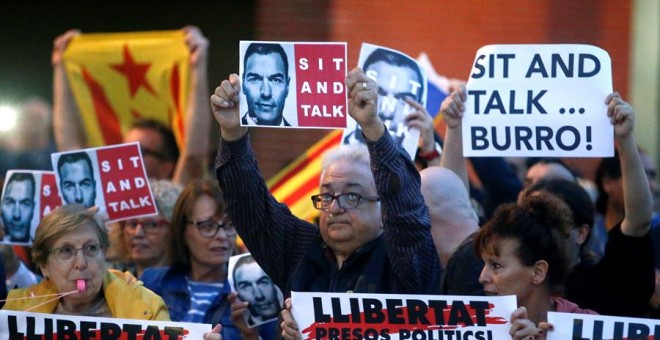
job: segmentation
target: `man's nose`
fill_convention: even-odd
[[[270,81],[267,79],[265,79],[262,84],[260,94],[263,97],[271,97],[272,93],[272,90]]]
[[[328,213],[335,214],[342,213],[345,209],[339,205],[339,198],[335,198],[328,207],[327,210]]]
[[[20,220],[21,214],[19,204],[14,204],[12,211],[12,218],[17,221]]]
[[[83,198],[82,191],[80,187],[81,186],[76,186],[75,188],[74,195],[76,196],[74,196],[76,203],[81,203],[83,202]]]
[[[254,290],[253,295],[254,293],[255,298],[257,301],[261,301],[265,299],[265,295],[263,293],[262,289],[261,289],[257,287],[252,290]]]

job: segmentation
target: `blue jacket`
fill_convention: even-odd
[[[162,297],[169,310],[170,316],[172,321],[181,321],[185,316],[190,308],[190,295],[187,287],[186,278],[188,271],[181,267],[173,266],[169,267],[151,268],[144,271],[141,279],[146,287]],[[222,324],[222,335],[224,339],[241,339],[240,332],[233,324],[230,318],[231,314],[230,307],[227,297],[231,291],[228,282],[225,282],[223,289],[207,311],[203,322],[214,325],[218,323]]]

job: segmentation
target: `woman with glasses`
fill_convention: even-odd
[[[224,211],[225,206],[222,193],[216,183],[203,180],[194,180],[185,187],[175,204],[172,218],[171,259],[172,265],[168,267],[146,269],[141,278],[147,288],[151,289],[165,300],[173,321],[222,324],[222,334],[224,339],[240,339],[240,333],[231,322],[231,310],[227,298],[231,291],[227,280],[228,262],[234,251],[235,246],[236,232]]]
[[[159,212],[157,216],[122,221],[113,225],[110,233],[113,267],[123,271],[130,271],[139,279],[146,268],[161,267],[170,265],[170,240],[172,215],[175,203],[182,190],[180,186],[168,180],[151,180],[150,185]]]
[[[34,263],[39,267],[44,278],[40,283],[23,289],[15,289],[10,292],[4,309],[56,314],[152,320],[169,320],[168,310],[161,298],[141,285],[131,274],[107,269],[104,252],[109,243],[107,231],[100,226],[94,217],[94,213],[77,204],[70,204],[55,209],[43,219],[37,229],[31,251]]]

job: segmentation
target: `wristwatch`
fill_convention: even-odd
[[[420,151],[418,154],[421,158],[427,161],[431,161],[437,158],[442,154],[442,150],[439,144],[435,142],[435,147],[433,150],[429,151]]]

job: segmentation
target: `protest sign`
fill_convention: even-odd
[[[596,315],[591,315],[567,313],[548,312],[548,322],[554,326],[552,331],[548,331],[547,340],[562,340],[566,339],[583,340],[601,340],[605,339],[618,340],[636,340],[657,339],[660,334],[660,320]]]
[[[374,294],[308,293],[292,292],[292,314],[297,323],[303,339],[414,339],[418,340],[445,339],[509,339],[510,315],[516,308],[516,296],[494,296],[490,297],[468,296],[442,296]]]
[[[131,143],[52,154],[52,161],[56,176],[57,184],[63,200],[63,204],[76,203],[82,204],[86,207],[99,206],[101,214],[106,215],[109,221],[113,221],[155,215],[157,210],[153,196],[147,178],[139,145],[135,143]]]
[[[346,90],[344,82],[346,75],[346,43],[273,42],[257,41],[240,41],[240,65],[241,91],[240,98],[241,126],[248,126],[327,128],[346,128],[347,107]]]
[[[283,305],[283,295],[281,291],[259,265],[249,253],[231,256],[228,265],[228,281],[231,287],[232,292],[236,292],[240,300],[248,303],[248,313],[245,315],[248,326],[252,328],[268,322],[273,322],[277,320]]]
[[[402,144],[407,153],[414,159],[419,140],[420,131],[416,129],[408,129],[405,118],[416,109],[407,103],[405,99],[411,99],[425,106],[427,99],[428,83],[426,73],[416,60],[399,51],[385,47],[363,43],[359,54],[358,66],[362,68],[368,77],[378,84],[378,106],[377,111],[380,118],[386,126],[389,132],[398,144]],[[349,116],[347,126],[342,137],[342,144],[351,144],[357,142],[365,143],[361,130],[355,121]]]
[[[105,340],[126,339],[149,339],[154,340],[167,339],[171,340],[184,339],[202,339],[204,333],[210,332],[213,327],[209,324],[186,323],[159,321],[95,317],[37,313],[4,310],[0,310],[0,339],[101,339]]]
[[[42,218],[56,208],[62,204],[55,182],[54,172],[25,170],[9,170],[6,175],[7,179],[2,194],[2,219],[6,234],[0,243],[4,244],[31,245],[38,225]]]
[[[611,157],[613,153],[613,128],[607,116],[606,96],[612,92],[611,61],[607,52],[595,46],[583,45],[489,45],[478,50],[467,85],[466,111],[463,120],[463,148],[465,156],[562,157]]]

